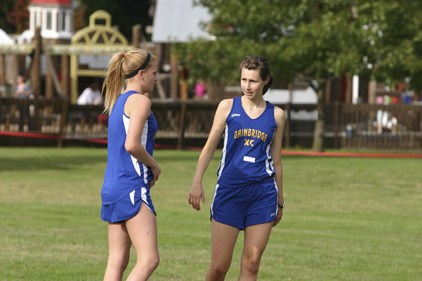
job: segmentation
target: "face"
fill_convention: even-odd
[[[152,61],[149,68],[144,73],[143,71],[144,77],[145,85],[144,85],[146,92],[152,92],[153,88],[154,89],[156,81],[158,80],[158,64],[156,60]]]
[[[268,77],[266,80],[262,80],[259,73],[259,70],[251,70],[244,68],[243,68],[241,72],[241,88],[243,93],[245,97],[253,99],[259,96],[262,96],[263,90],[264,85],[268,83]]]

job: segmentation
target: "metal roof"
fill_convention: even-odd
[[[201,22],[210,22],[211,17],[207,9],[201,6],[194,6],[193,0],[156,0],[156,4],[153,27],[152,42],[157,43],[187,42],[191,39],[205,38],[210,40],[210,35],[201,28]]]

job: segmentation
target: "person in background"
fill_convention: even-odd
[[[195,85],[195,94],[194,99],[203,100],[201,99],[206,99],[206,94],[207,90],[206,85],[203,80],[198,80],[196,84]]]
[[[211,262],[206,275],[206,280],[224,280],[230,266],[234,249],[239,232],[244,230],[244,240],[240,271],[238,280],[256,280],[258,275],[262,255],[267,245],[272,228],[279,223],[282,218],[284,203],[282,180],[283,173],[281,156],[282,138],[285,121],[285,114],[283,110],[264,100],[263,96],[272,84],[273,77],[266,59],[258,56],[244,58],[240,65],[240,83],[243,96],[222,100],[218,106],[208,139],[199,157],[194,177],[188,197],[189,204],[196,210],[200,210],[205,198],[202,179],[223,134],[224,142],[216,187],[210,211],[211,215]]]
[[[31,111],[33,114],[34,105],[30,104],[26,101],[20,101],[18,104],[18,108],[20,113],[19,116],[19,131],[27,131],[33,129],[33,122],[31,116]],[[16,90],[13,96],[20,99],[33,99],[34,97],[31,87],[27,84],[23,75],[18,75],[17,78]]]
[[[16,83],[17,81],[16,90],[13,96],[20,98],[32,98],[33,96],[32,90],[31,89],[29,85],[28,86],[23,75],[18,75],[17,78]]]
[[[99,105],[103,103],[103,99],[101,94],[99,82],[95,80],[84,90],[78,98],[77,100],[77,104],[80,105]]]
[[[161,170],[157,162],[153,157],[154,139],[158,126],[151,108],[151,101],[147,95],[151,93],[157,81],[158,66],[156,57],[141,48],[126,52],[119,52],[111,57],[103,86],[105,112],[109,114],[108,137],[108,151],[107,162],[101,194],[102,203],[101,218],[108,223],[108,232],[109,254],[104,280],[121,280],[129,261],[131,244],[136,249],[136,263],[128,276],[126,280],[147,280],[158,266],[159,262],[159,255],[157,239],[157,225],[154,206],[150,194],[150,190],[158,180]]]

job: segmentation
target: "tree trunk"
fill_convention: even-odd
[[[224,90],[225,86],[223,83],[219,82],[212,81],[210,78],[207,82],[207,90],[208,100],[213,101],[219,101],[223,99],[224,99]]]
[[[325,97],[323,89],[323,88],[320,84],[316,89],[314,88],[316,90],[318,98],[317,108],[317,112],[318,116],[315,124],[313,140],[312,150],[318,152],[322,152],[324,151],[324,147],[325,125],[325,118],[324,113]]]
[[[170,57],[171,72],[170,91],[170,98],[175,99],[179,98],[178,97],[179,89],[179,75],[177,57],[173,54],[171,54]]]

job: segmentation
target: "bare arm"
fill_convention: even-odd
[[[135,94],[129,97],[125,105],[125,114],[130,117],[130,121],[125,143],[125,149],[134,157],[150,168],[153,176],[153,181],[151,182],[151,186],[158,180],[161,170],[158,164],[154,158],[148,153],[144,147],[140,142],[141,135],[144,129],[145,124],[150,114],[151,108],[151,100],[144,96]]]
[[[202,182],[203,176],[211,160],[217,146],[219,142],[224,131],[226,122],[226,118],[231,109],[233,100],[229,99],[221,101],[216,111],[212,127],[206,143],[202,150],[198,160],[196,169],[188,199],[189,204],[195,209],[199,211],[201,208],[200,204],[205,202],[204,188],[203,190]]]
[[[283,110],[275,106],[274,114],[277,125],[277,127],[272,145],[271,146],[271,154],[272,154],[275,171],[275,179],[278,189],[278,204],[284,204],[283,183],[283,170],[281,152],[283,134],[285,123],[285,114]],[[278,224],[282,218],[282,213],[283,213],[281,208],[279,208],[278,215],[274,223],[274,225]]]

